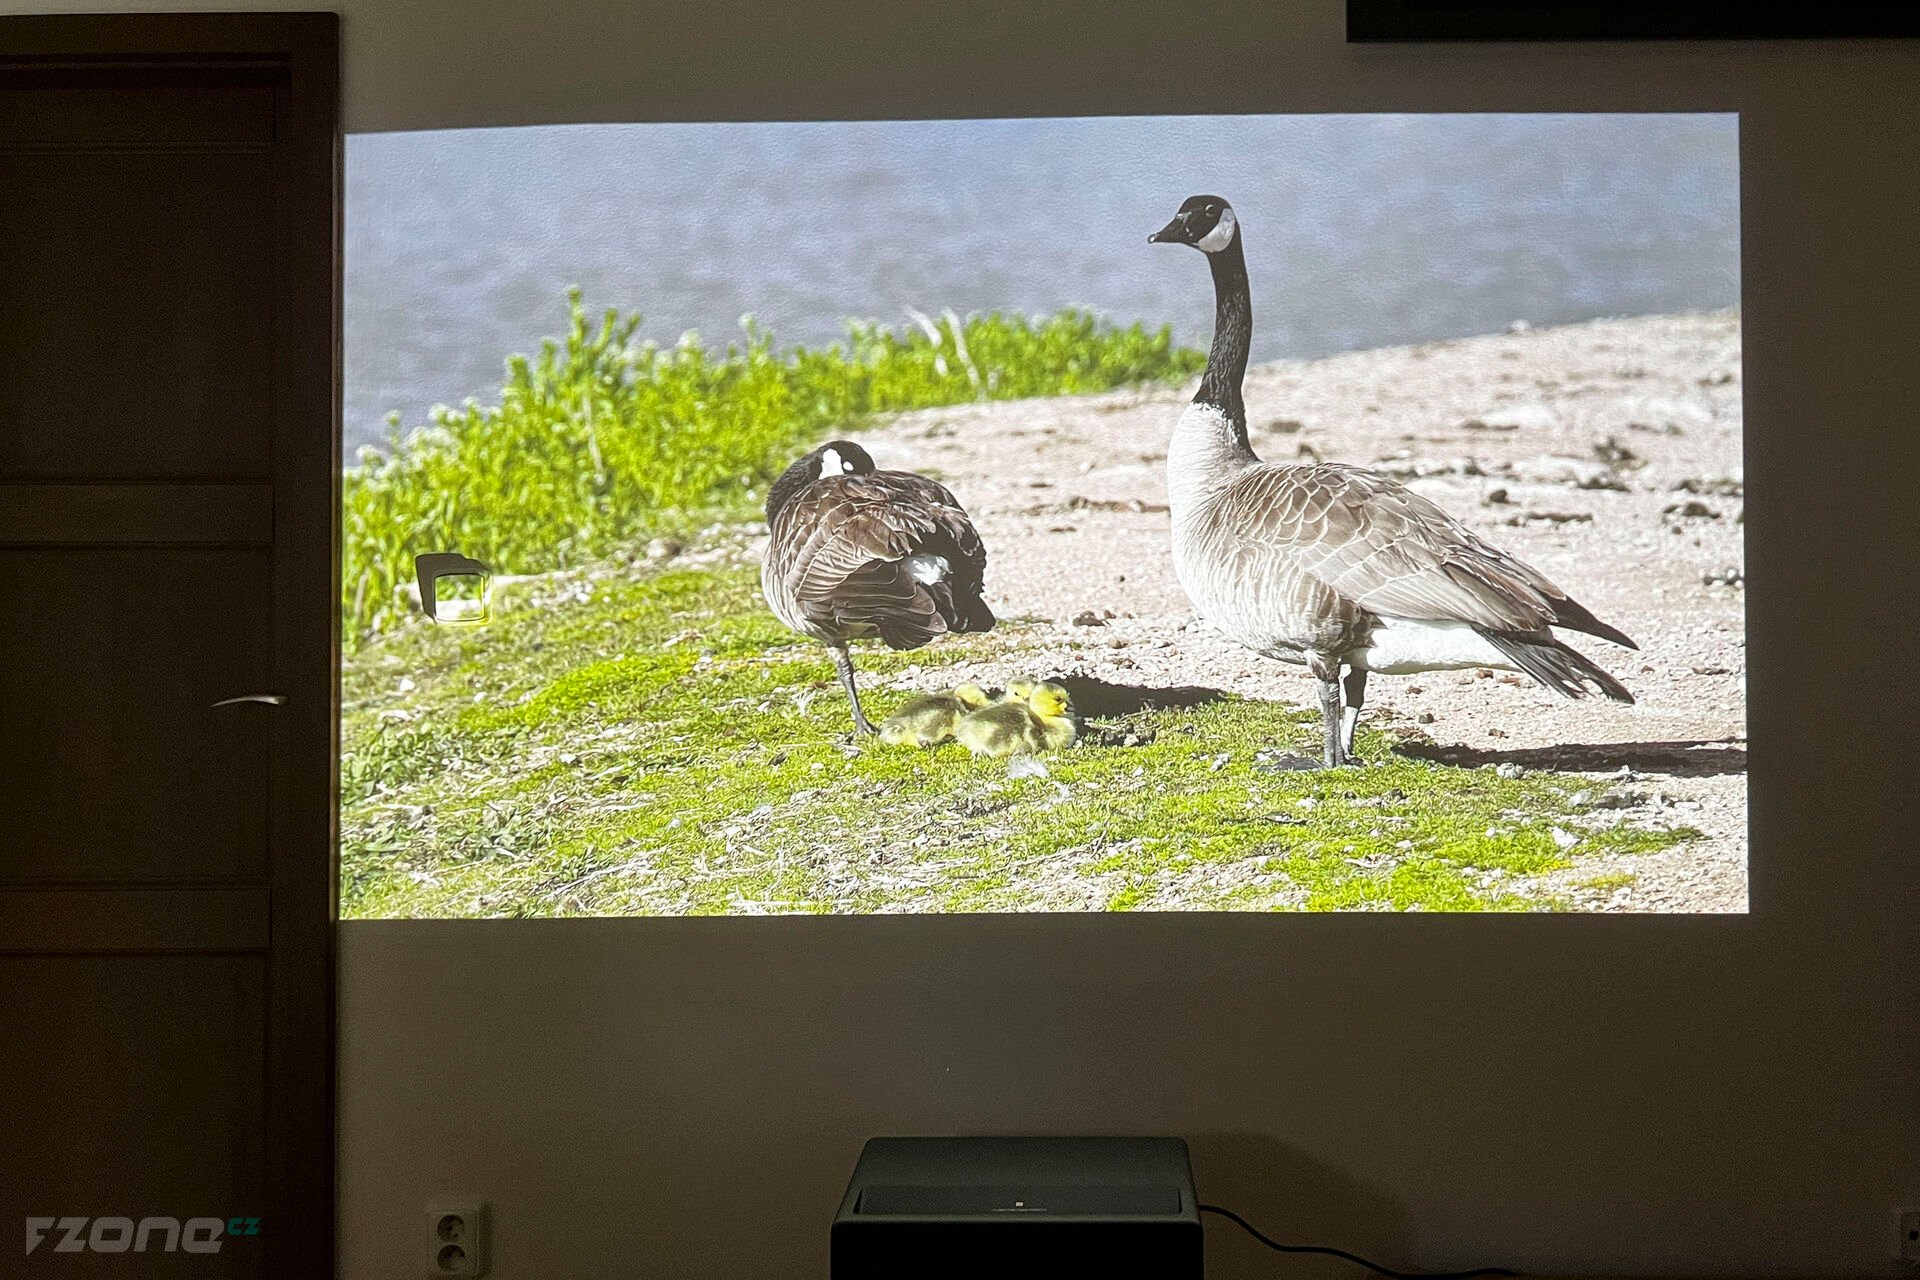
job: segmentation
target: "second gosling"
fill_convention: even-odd
[[[912,698],[885,721],[879,731],[882,740],[890,744],[929,748],[953,740],[958,722],[969,713],[987,707],[991,700],[984,690],[974,684],[962,684],[949,693]]]
[[[999,757],[1062,750],[1076,741],[1077,733],[1068,692],[1057,683],[1037,683],[1025,701],[1006,700],[968,714],[959,723],[954,736],[976,756]]]
[[[1024,677],[1010,680],[992,701],[996,703],[1026,703],[1039,685],[1039,681]]]

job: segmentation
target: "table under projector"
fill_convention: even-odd
[[[924,1277],[1056,1277],[1085,1273],[1106,1280],[1203,1280],[1203,1239],[1187,1146],[1177,1137],[872,1138],[863,1149],[831,1232],[831,1280],[920,1280]]]

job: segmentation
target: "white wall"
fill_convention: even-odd
[[[428,1195],[451,1190],[494,1203],[497,1277],[824,1276],[825,1228],[858,1143],[872,1133],[926,1131],[1173,1132],[1192,1138],[1203,1191],[1295,1239],[1326,1239],[1429,1268],[1494,1260],[1545,1272],[1891,1274],[1894,1207],[1920,1204],[1920,865],[1907,737],[1915,716],[1915,540],[1920,45],[1345,47],[1340,0],[752,4],[519,3],[515,0],[354,0],[344,6],[348,127],[365,130],[574,120],[1174,111],[1728,109],[1743,111],[1754,914],[1744,919],[1207,918],[347,924],[342,939],[342,1242],[348,1280],[412,1274]],[[1229,1234],[1215,1234],[1214,1273],[1223,1280],[1283,1273]]]

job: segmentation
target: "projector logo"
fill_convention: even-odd
[[[30,1217],[25,1219],[25,1254],[32,1255],[48,1240],[57,1237],[50,1252],[69,1253],[183,1252],[201,1254],[219,1253],[226,1237],[258,1236],[260,1219],[245,1217],[226,1218],[196,1217],[183,1221],[174,1217],[145,1216],[136,1224],[131,1218],[114,1216],[93,1218],[70,1216],[66,1217]]]

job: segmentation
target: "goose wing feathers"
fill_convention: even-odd
[[[1478,537],[1436,504],[1379,473],[1336,463],[1305,466],[1264,466],[1247,471],[1224,491],[1222,517],[1247,543],[1293,562],[1344,598],[1375,615],[1426,621],[1461,622],[1493,632],[1527,634],[1554,625],[1585,631],[1633,647],[1632,640],[1598,620],[1542,574]]]
[[[953,494],[938,482],[909,473],[883,471],[822,478],[809,486],[779,513],[769,550],[769,581],[777,584],[798,614],[818,629],[844,636],[874,634],[896,649],[915,648],[950,630],[971,630],[965,607],[955,612],[955,588],[977,599],[986,559],[982,541]],[[925,553],[945,557],[951,568],[952,581],[927,582],[916,576],[907,558]]]

